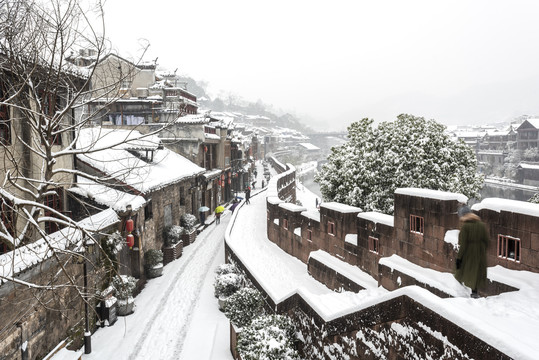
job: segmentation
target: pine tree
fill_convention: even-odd
[[[404,114],[398,116],[396,121],[382,123],[374,128],[372,119],[363,119],[352,124],[348,129],[348,141],[340,147],[333,148],[327,163],[314,179],[319,183],[323,197],[327,200],[335,201],[359,207],[366,211],[377,211],[392,214],[394,190],[403,187],[414,187],[462,193],[467,196],[478,198],[483,179],[476,171],[477,163],[473,150],[461,141],[455,141],[445,133],[445,127],[435,121]]]

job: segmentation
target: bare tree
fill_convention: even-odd
[[[69,266],[86,253],[81,238],[91,242],[102,252],[101,256],[107,256],[94,237],[94,233],[73,220],[61,205],[63,191],[72,186],[76,176],[82,176],[98,183],[106,183],[108,179],[81,173],[74,167],[75,155],[103,150],[97,147],[77,148],[78,138],[82,128],[93,124],[96,115],[121,96],[122,83],[133,74],[127,71],[107,75],[104,82],[95,81],[95,71],[100,61],[112,51],[106,39],[102,5],[99,1],[93,4],[71,0],[36,1],[32,0],[2,0],[0,4],[0,153],[3,169],[0,189],[1,205],[0,238],[0,284],[12,283],[31,292],[32,305],[37,302],[46,307],[51,307],[56,297],[59,305],[55,310],[66,310],[65,290],[86,301],[96,294],[88,294],[81,280],[80,267]],[[55,272],[49,271],[47,277],[22,279],[17,273],[46,259],[55,262]],[[66,60],[80,49],[92,49],[90,62],[81,66]],[[131,136],[118,142],[138,140]],[[87,105],[101,103],[98,108]],[[142,136],[152,136],[157,130]],[[92,261],[95,256],[83,261]]]

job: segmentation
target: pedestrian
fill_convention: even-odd
[[[245,204],[250,204],[250,199],[251,191],[250,187],[247,187],[245,191]]]
[[[263,190],[265,184],[264,179],[262,179],[261,184]]]
[[[215,215],[216,219],[215,220],[216,225],[220,224],[220,218],[222,213],[221,212],[217,212],[216,210]]]
[[[459,248],[456,260],[456,267],[455,278],[466,286],[472,289],[471,298],[479,298],[478,289],[487,284],[487,257],[486,253],[489,241],[487,228],[478,215],[474,214],[468,206],[463,206],[458,211],[460,221],[459,244]]]
[[[235,209],[239,204],[240,201],[239,200],[235,198],[233,201],[233,203],[230,207],[229,209],[232,213],[233,214]]]
[[[200,221],[201,225],[205,225],[205,213],[202,211],[199,212],[200,217]]]
[[[255,189],[256,180],[252,182],[252,189]]]

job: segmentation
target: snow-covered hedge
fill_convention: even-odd
[[[268,315],[254,319],[249,326],[244,327],[239,336],[237,347],[238,352],[243,360],[275,360],[280,359],[293,360],[300,359],[299,355],[294,348],[295,328],[290,318],[286,316],[278,315]]]
[[[147,251],[146,251],[144,255],[144,260],[146,269],[151,268],[158,264],[163,263],[163,253],[161,250],[157,249],[151,249]]]
[[[197,218],[194,215],[190,214],[185,214],[181,216],[180,221],[180,225],[186,229],[187,231],[191,231],[195,226],[197,222]]]
[[[239,290],[229,297],[227,299],[225,303],[224,310],[226,316],[235,326],[242,328],[250,324],[254,318],[263,315],[264,311],[264,301],[261,293],[257,289],[245,287]]]
[[[182,235],[184,231],[184,228],[180,226],[176,225],[171,225],[173,226],[169,226],[165,227],[163,233],[165,246],[172,246],[180,241]]]
[[[244,283],[242,276],[234,273],[227,274],[217,275],[214,285],[214,293],[217,298],[222,297],[228,297],[232,295],[242,287]]]
[[[226,264],[222,264],[217,267],[215,271],[216,274],[219,275],[234,273],[236,274],[240,274],[239,270],[237,268],[234,264],[230,263]]]

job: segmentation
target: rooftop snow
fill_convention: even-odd
[[[300,146],[303,147],[308,150],[320,150],[320,148],[310,143],[299,143]]]
[[[286,210],[287,210],[295,212],[302,212],[307,210],[306,208],[292,203],[280,203],[279,206],[280,207]]]
[[[320,212],[311,210],[312,211],[305,211],[300,214],[310,219],[314,220],[318,222],[320,222]]]
[[[535,204],[522,201],[504,199],[500,198],[487,198],[478,203],[473,205],[471,210],[478,211],[483,209],[487,209],[492,210],[498,212],[503,211],[523,214],[532,216],[539,217],[539,204]]]
[[[181,180],[204,172],[205,170],[180,155],[165,148],[154,151],[153,161],[149,162],[127,151],[129,143],[138,143],[135,138],[143,136],[137,131],[133,130],[94,128],[81,129],[76,148],[89,151],[86,153],[77,155],[78,159],[89,164],[96,169],[130,186],[143,193],[155,190]]]
[[[446,192],[444,191],[426,189],[416,188],[399,188],[395,190],[395,194],[400,194],[420,197],[433,199],[444,200],[456,200],[460,203],[466,204],[469,198],[464,195],[459,193]]]

